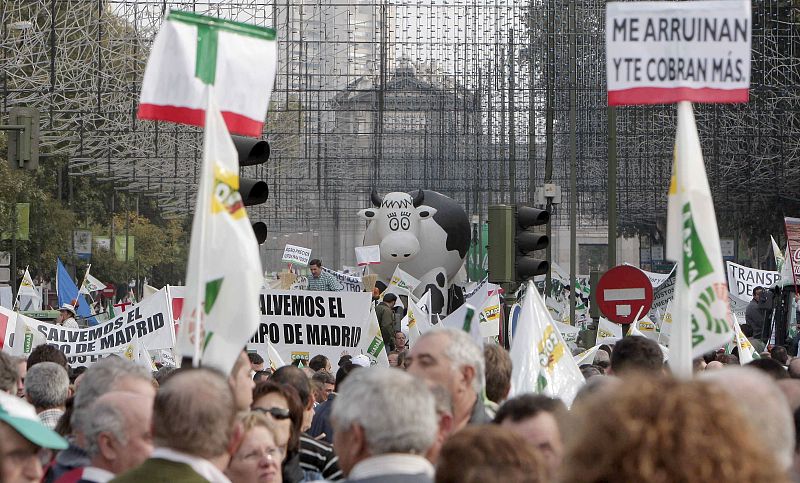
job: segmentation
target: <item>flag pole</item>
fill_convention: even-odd
[[[91,264],[87,264],[87,267],[80,287],[78,292],[79,296],[80,294],[84,289],[88,275],[90,270]],[[88,295],[90,293],[86,292],[84,292]]]

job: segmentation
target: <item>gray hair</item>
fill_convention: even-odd
[[[479,396],[482,392],[485,384],[485,361],[482,348],[477,345],[470,335],[462,330],[453,328],[443,328],[431,330],[421,337],[428,335],[444,335],[448,340],[448,344],[443,353],[451,360],[453,369],[459,371],[464,366],[474,367],[475,373],[472,383],[473,389]]]
[[[423,454],[434,442],[438,427],[434,397],[425,385],[410,375],[394,368],[381,368],[375,367],[352,372],[344,382],[333,406],[331,417],[337,431],[356,425],[363,427],[368,449],[371,455],[377,455],[390,453]]]
[[[166,447],[183,453],[210,459],[226,453],[235,427],[236,411],[233,392],[225,377],[220,372],[205,368],[203,369],[183,369],[171,376],[159,390],[154,400],[152,426],[154,443],[158,446]]]
[[[116,382],[125,377],[140,378],[150,383],[152,377],[148,371],[132,362],[116,356],[111,356],[103,359],[91,366],[84,374],[74,400],[74,407],[71,419],[71,424],[74,430],[83,431],[83,426],[91,404],[102,395],[113,390]]]
[[[733,396],[744,418],[751,426],[753,435],[760,438],[761,442],[775,457],[783,469],[788,469],[792,464],[794,456],[795,430],[793,416],[786,398],[781,390],[769,376],[753,368],[741,367],[727,368],[720,370],[702,373],[698,378],[717,386]]]
[[[110,401],[104,400],[99,400],[90,406],[91,417],[87,418],[84,423],[83,433],[85,437],[86,444],[85,449],[91,459],[100,453],[99,440],[101,433],[111,433],[115,439],[123,445],[127,444],[126,422],[124,414]]]
[[[15,359],[3,352],[0,352],[0,391],[16,394],[17,382],[19,376],[17,371]]]
[[[69,386],[69,377],[63,366],[53,362],[41,362],[29,368],[25,381],[25,390],[27,397],[32,405],[37,408],[46,409],[57,408],[63,406],[68,396]]]

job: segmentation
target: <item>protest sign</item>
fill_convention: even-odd
[[[358,266],[364,266],[374,264],[380,264],[380,245],[371,245],[369,246],[355,247],[355,252]]]
[[[750,82],[751,22],[750,2],[742,0],[713,0],[684,2],[611,2],[606,5],[606,64],[609,105],[652,104],[671,103],[679,101],[708,102],[747,102]]]
[[[784,256],[785,260],[784,264],[790,264],[791,271],[794,283],[797,286],[800,275],[800,218],[785,217],[785,227],[787,238],[787,249]]]
[[[261,313],[261,322],[257,331],[252,337],[247,347],[256,350],[267,341],[273,346],[282,360],[288,363],[301,358],[305,365],[311,357],[319,354],[326,355],[334,364],[345,353],[352,355],[368,354],[379,363],[386,358],[382,340],[372,308],[372,299],[369,293],[264,290],[260,295],[259,305]]]
[[[653,318],[657,310],[663,311],[666,309],[667,305],[674,295],[676,279],[674,268],[668,278],[657,287],[654,288],[653,303],[650,312],[650,317]]]
[[[729,293],[732,298],[735,297],[743,301],[749,302],[752,298],[753,289],[757,286],[766,287],[770,287],[777,283],[780,278],[780,274],[776,271],[761,270],[739,265],[729,261],[727,264]]]
[[[87,365],[107,354],[124,352],[132,341],[143,343],[150,350],[174,348],[175,338],[174,329],[171,323],[172,313],[166,290],[162,289],[155,295],[130,308],[123,314],[106,322],[87,328],[70,329],[62,326],[39,321],[13,312],[3,311],[3,315],[13,319],[15,323],[15,336],[10,352],[14,355],[27,357],[34,348],[41,344],[54,344],[65,354],[72,365]]]
[[[673,268],[670,272],[665,274],[663,273],[657,273],[644,270],[641,270],[649,279],[654,289],[658,287],[663,283],[671,276],[673,275],[674,271],[674,265]]]
[[[283,262],[295,264],[303,266],[307,266],[311,256],[312,250],[307,248],[286,244],[282,259]]]
[[[337,271],[322,266],[322,271],[328,273],[337,279],[343,287],[344,291],[353,292],[362,292],[363,290],[362,278]]]

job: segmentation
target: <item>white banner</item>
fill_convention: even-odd
[[[753,289],[757,286],[767,288],[771,287],[780,280],[780,274],[776,271],[761,270],[743,266],[731,262],[727,262],[727,273],[729,292],[731,298],[737,298],[748,303],[752,298]]]
[[[673,269],[667,274],[651,272],[645,270],[641,270],[649,279],[654,289],[658,287],[666,281],[670,277],[673,275],[675,269],[673,265]]]
[[[341,284],[344,287],[344,291],[353,292],[363,292],[362,278],[333,270],[322,266],[323,271],[335,277]]]
[[[307,266],[311,256],[312,250],[307,248],[287,244],[282,257],[282,261],[284,262]]]
[[[606,4],[606,64],[609,105],[673,103],[679,101],[706,102],[747,102],[750,82],[751,24],[750,2],[743,0],[707,0],[686,2],[612,2]]]
[[[283,360],[288,364],[297,359],[302,359],[304,365],[315,355],[322,354],[329,358],[334,367],[343,354],[356,355],[367,354],[374,364],[388,365],[388,359],[375,315],[370,293],[265,290],[260,295],[261,324],[248,345],[248,349],[257,350],[269,341]]]
[[[165,288],[155,295],[130,308],[123,314],[111,320],[88,328],[70,329],[59,325],[43,322],[0,308],[0,317],[7,318],[15,323],[15,334],[13,343],[9,349],[12,355],[27,357],[36,346],[47,343],[56,345],[67,357],[71,365],[88,365],[104,355],[123,352],[133,340],[141,342],[150,350],[174,348],[175,336],[170,302]]]

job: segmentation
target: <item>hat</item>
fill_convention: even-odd
[[[68,445],[67,441],[55,432],[43,425],[37,415],[33,406],[29,404],[19,397],[13,396],[4,392],[0,392],[0,420],[10,426],[26,439],[37,446],[53,449],[66,449]]]
[[[75,317],[76,313],[74,306],[70,304],[66,303],[65,303],[61,305],[61,307],[57,310],[62,311],[67,311],[71,313]]]
[[[351,359],[352,364],[367,368],[371,366],[371,364],[370,360],[367,356],[363,354],[359,354]]]

